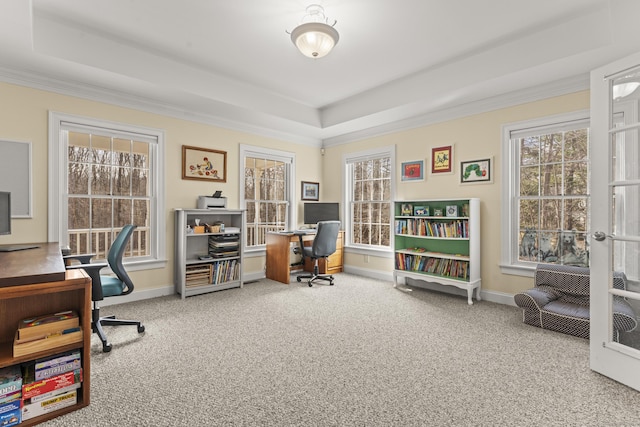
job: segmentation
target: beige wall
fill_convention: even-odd
[[[161,129],[165,131],[166,212],[167,268],[131,274],[139,288],[149,289],[171,285],[173,274],[173,209],[177,207],[193,208],[198,195],[210,194],[219,188],[228,199],[228,208],[239,207],[239,144],[245,144],[266,147],[295,153],[297,165],[295,180],[297,198],[300,194],[300,181],[320,182],[320,198],[326,201],[340,201],[342,185],[337,166],[341,164],[343,154],[389,145],[396,145],[396,176],[399,177],[399,165],[405,161],[424,159],[427,166],[430,161],[430,148],[442,145],[454,144],[454,175],[427,175],[425,181],[408,183],[397,180],[396,200],[456,197],[477,197],[481,199],[482,243],[482,289],[511,294],[531,286],[531,279],[517,276],[504,275],[500,272],[501,204],[501,128],[504,124],[566,112],[589,109],[589,95],[586,91],[494,111],[338,146],[327,147],[323,156],[318,148],[286,142],[222,128],[24,87],[0,83],[0,139],[31,141],[33,145],[33,219],[14,219],[12,236],[0,236],[0,244],[42,241],[47,240],[47,115],[50,110],[70,114]],[[181,145],[191,145],[227,151],[227,183],[217,184],[181,179]],[[459,185],[459,161],[491,157],[494,161],[493,184]],[[345,265],[389,273],[393,268],[392,258],[369,259],[367,263],[363,255],[346,253]],[[264,257],[246,259],[245,273],[261,272],[264,266]],[[297,202],[298,219],[302,218],[302,202]]]
[[[14,85],[0,83],[0,139],[32,142],[33,194],[33,219],[13,219],[11,236],[0,236],[0,244],[47,241],[48,177],[47,155],[48,145],[48,112],[52,111],[165,130],[165,143],[166,229],[162,231],[166,234],[168,264],[166,268],[130,273],[138,289],[149,289],[167,286],[173,284],[174,208],[195,208],[197,196],[212,194],[214,190],[222,190],[228,201],[228,208],[239,208],[239,145],[244,144],[271,148],[295,153],[298,170],[296,176],[297,195],[300,191],[299,180],[320,182],[322,160],[319,148],[290,143],[217,127],[82,99]],[[181,145],[190,145],[227,151],[227,182],[220,184],[181,179]],[[244,267],[246,273],[263,272],[264,258],[247,258]]]
[[[481,214],[482,286],[484,290],[514,294],[533,285],[530,278],[502,274],[499,267],[501,248],[501,191],[503,179],[501,175],[501,148],[502,126],[509,123],[540,117],[581,110],[589,109],[589,91],[577,93],[498,110],[365,140],[345,145],[326,148],[323,176],[324,189],[331,189],[331,192],[324,192],[323,197],[339,200],[341,189],[340,176],[335,173],[335,164],[341,164],[343,154],[372,148],[396,145],[396,200],[439,198],[478,197],[481,201]],[[399,169],[402,162],[424,159],[426,166],[431,164],[431,148],[454,144],[454,174],[431,175],[427,173],[423,182],[400,182]],[[493,157],[493,184],[459,185],[459,161],[485,158]],[[388,272],[393,270],[393,258],[374,259],[371,255],[367,263],[363,254],[346,253],[345,264],[354,267]]]

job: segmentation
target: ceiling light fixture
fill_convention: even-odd
[[[337,43],[339,39],[339,35],[334,26],[338,22],[334,20],[333,24],[329,24],[328,20],[325,16],[323,7],[317,4],[311,4],[306,9],[306,13],[301,22],[291,33],[291,39],[303,55],[312,58],[320,58],[328,54]]]

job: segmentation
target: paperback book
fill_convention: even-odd
[[[23,384],[21,370],[19,365],[12,365],[4,368],[0,368],[0,399],[10,395],[14,395],[16,392],[20,392]]]

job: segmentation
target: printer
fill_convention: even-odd
[[[222,208],[226,208],[226,204],[227,200],[226,197],[199,196],[198,195],[197,206],[198,209],[209,209]]]

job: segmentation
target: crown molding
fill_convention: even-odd
[[[406,119],[398,120],[360,130],[325,138],[309,136],[312,130],[305,134],[305,129],[300,129],[296,132],[287,132],[238,120],[226,118],[189,109],[177,104],[93,85],[56,79],[37,73],[20,71],[0,67],[0,81],[8,83],[118,106],[176,118],[189,120],[200,123],[274,139],[315,147],[326,147],[344,144],[397,132],[408,130],[508,107],[589,89],[589,74],[582,74],[541,85],[473,101],[422,114]]]
[[[400,120],[373,127],[328,138],[323,140],[323,147],[335,146],[408,130],[474,115],[531,102],[582,91],[589,89],[590,82],[589,73],[562,79],[542,85],[528,88],[474,101],[419,115],[408,119]]]

